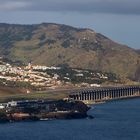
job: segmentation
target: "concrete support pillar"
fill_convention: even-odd
[[[99,95],[97,90],[96,93],[96,100],[99,100]]]
[[[103,92],[99,91],[99,100],[102,100],[102,93]]]
[[[98,91],[95,91],[96,95],[96,100],[100,99],[99,98]]]
[[[111,92],[113,96],[113,98],[116,98],[116,93],[114,89],[111,89],[110,93]]]
[[[84,95],[82,91],[81,94],[81,100],[84,100]]]
[[[130,86],[129,91],[130,96],[132,96],[131,88]]]
[[[92,100],[92,91],[90,91],[90,100]]]
[[[124,88],[124,97],[126,97],[126,88]]]
[[[127,88],[127,93],[128,97],[130,97],[129,92],[129,88]]]
[[[100,93],[101,101],[103,98],[103,92],[101,90]]]
[[[137,87],[134,87],[136,95],[138,96],[139,95],[137,89]]]
[[[103,100],[105,96],[104,97],[104,92],[105,91],[101,90],[101,99]]]
[[[81,94],[78,94],[78,100],[81,100]]]
[[[78,95],[76,93],[75,98],[75,100],[78,100]]]
[[[91,94],[91,100],[94,100],[94,95],[92,91]]]
[[[112,96],[109,90],[110,89],[107,89],[107,93],[110,99],[112,98]]]
[[[85,91],[85,100],[87,100],[87,93]]]
[[[122,88],[121,95],[120,95],[122,99],[125,95],[125,90],[126,89]]]
[[[115,97],[115,91],[114,93],[112,89],[111,88],[110,92],[112,95],[113,100]]]
[[[119,93],[119,98],[122,98],[123,96],[123,92],[125,91],[121,88],[120,87],[119,91],[118,95]]]
[[[131,91],[132,89],[132,94],[134,97],[134,91],[132,86]]]
[[[111,96],[112,99],[114,99],[114,94],[110,89],[109,92]]]
[[[94,92],[92,90],[91,95],[91,100],[94,100]]]
[[[128,96],[130,97],[131,96],[130,92],[130,88],[128,88]]]
[[[101,91],[98,91],[99,96],[99,100],[101,100]]]
[[[83,92],[82,95],[83,100],[85,100],[85,94]]]
[[[96,102],[96,91],[94,91],[94,99]]]
[[[108,89],[106,91],[109,98],[110,100],[112,97]]]
[[[112,93],[113,92],[114,95],[115,93],[115,98],[119,98],[119,93],[118,95],[117,89],[113,89]]]
[[[89,92],[85,93],[87,94],[87,100],[89,100]]]
[[[117,89],[116,92],[118,94],[118,98],[121,98],[121,94],[120,89]]]
[[[112,89],[111,92],[113,94],[113,98],[116,99],[116,94],[115,91],[114,93]]]
[[[111,98],[109,93],[107,89],[106,91],[107,95],[109,99]]]
[[[84,91],[83,94],[84,100],[86,100],[86,95]]]
[[[138,93],[140,96],[140,87],[136,87],[138,88]]]
[[[91,100],[91,92],[89,90],[89,100]]]
[[[122,88],[120,88],[120,98],[122,95]]]

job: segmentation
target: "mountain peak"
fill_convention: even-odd
[[[108,72],[112,72],[122,77],[130,78],[134,79],[137,69],[137,62],[140,61],[139,53],[132,49],[124,45],[122,45],[113,41],[107,37],[99,33],[97,33],[93,30],[86,28],[77,28],[61,24],[51,23],[44,23],[32,25],[26,25],[6,24],[2,23],[0,26],[0,55],[1,55],[9,59],[14,61],[18,60],[24,63],[27,63],[31,61],[35,64],[46,65],[54,65],[56,66],[62,64],[66,64],[70,66],[70,67],[87,69],[98,70]]]

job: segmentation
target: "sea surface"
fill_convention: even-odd
[[[92,119],[88,119],[68,120],[56,120],[48,121],[28,122],[8,123],[4,124],[0,124],[0,140],[140,140],[140,98],[136,98],[138,99],[132,99],[115,101],[102,104],[95,105],[93,106],[94,108],[88,112],[89,114],[94,116],[96,118]]]

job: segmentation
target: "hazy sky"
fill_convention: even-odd
[[[123,44],[126,44],[131,47],[140,49],[140,27],[139,29],[140,23],[140,0],[0,0],[0,22],[12,23],[29,24],[40,23],[44,22],[59,23],[71,25],[77,27],[91,28],[97,32],[99,32],[109,37],[114,40]]]

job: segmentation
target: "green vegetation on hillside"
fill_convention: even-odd
[[[101,71],[97,71],[81,69],[73,69],[69,67],[65,66],[61,67],[61,69],[55,69],[57,70],[51,69],[46,70],[46,73],[53,77],[56,73],[59,77],[58,79],[62,81],[69,82],[73,83],[74,84],[89,83],[87,84],[101,84],[106,82],[110,82],[115,83],[119,82],[119,79],[115,74],[111,73],[102,73]],[[45,72],[44,70],[43,72]]]
[[[88,69],[96,71],[101,71],[107,73],[113,73],[118,76],[122,79],[139,80],[137,77],[140,77],[139,70],[140,54],[138,53],[139,51],[134,50],[126,46],[116,43],[108,38],[102,35],[103,34],[96,33],[92,30],[88,29],[82,29],[76,28],[69,26],[56,24],[52,24],[42,23],[44,24],[32,25],[26,25],[4,24],[0,24],[0,55],[9,60],[13,62],[19,62],[25,64],[31,62],[34,64],[46,65],[51,66],[56,66],[62,64],[67,64],[73,68]]]

